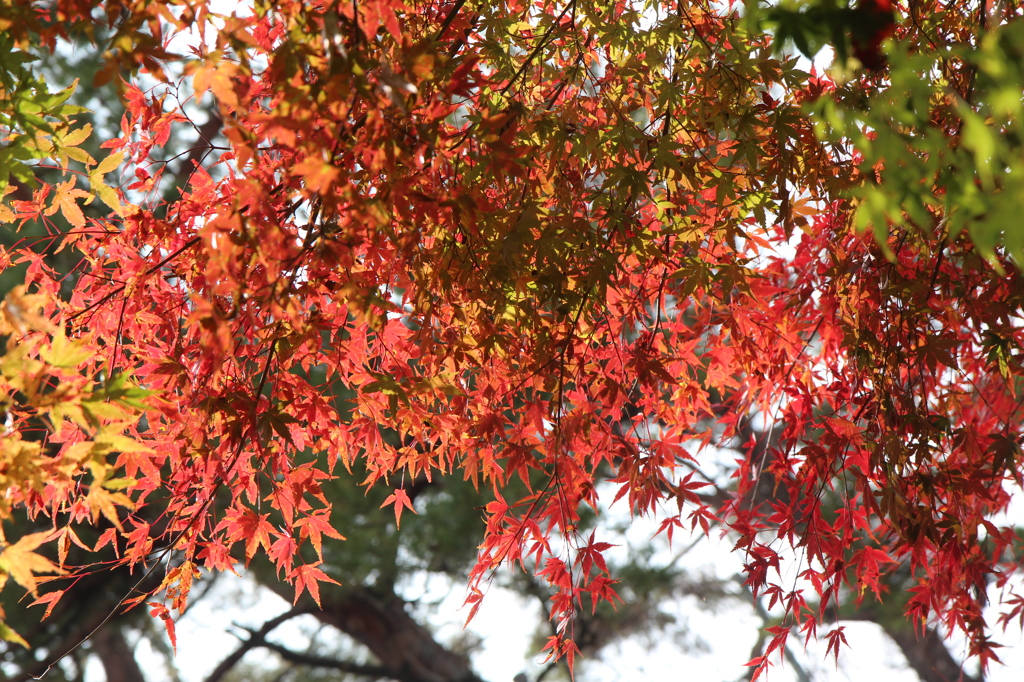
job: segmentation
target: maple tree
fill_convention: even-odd
[[[522,565],[553,588],[551,653],[574,660],[573,615],[618,597],[600,536],[580,532],[581,509],[597,508],[609,481],[614,502],[659,519],[664,534],[722,526],[745,556],[747,586],[787,614],[752,665],[758,675],[793,630],[810,637],[827,624],[830,650],[844,641],[829,612],[839,599],[884,598],[885,577],[905,568],[914,582],[905,610],[919,627],[937,622],[966,633],[983,667],[997,656],[983,612],[989,581],[1003,589],[1003,622],[1024,617],[1013,579],[1020,559],[1016,531],[1002,520],[1020,484],[1021,234],[1011,217],[1019,214],[1023,24],[1016,3],[805,3],[769,8],[705,3],[470,2],[254,3],[252,12],[218,16],[205,2],[59,2],[48,8],[14,3],[0,17],[22,51],[101,26],[113,30],[102,80],[142,66],[159,85],[121,81],[127,112],[99,161],[79,147],[89,133],[17,60],[3,62],[5,108],[32,114],[0,120],[16,152],[2,169],[27,182],[26,159],[47,159],[65,175],[7,203],[0,216],[8,225],[42,220],[52,234],[4,248],[1,262],[25,267],[24,286],[5,301],[5,504],[51,519],[52,531],[19,539],[0,554],[0,570],[34,593],[43,573],[80,575],[87,567],[66,565],[67,548],[115,545],[121,564],[160,573],[161,581],[124,597],[166,621],[183,609],[200,567],[224,571],[266,555],[295,592],[319,600],[323,543],[345,528],[322,491],[333,474],[359,467],[366,486],[388,486],[396,527],[414,511],[409,486],[442,475],[460,475],[492,493],[468,602],[477,606],[497,565]],[[177,130],[193,128],[189,101],[214,101],[228,144],[206,143],[178,196],[166,199],[162,150]],[[810,55],[827,42],[839,57],[831,75],[803,71],[785,41]],[[740,453],[728,482],[707,474],[701,464],[716,444]],[[169,41],[189,30],[211,38],[179,57]],[[49,251],[82,254],[72,274],[55,269]],[[109,525],[94,543],[81,542],[77,527],[98,521]],[[107,217],[87,218],[80,205],[97,200],[111,209]],[[786,563],[799,565],[799,582],[782,580]],[[38,597],[50,609],[63,593],[57,588]],[[53,545],[56,561],[34,550]]]

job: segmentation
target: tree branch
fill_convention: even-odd
[[[254,648],[266,645],[265,638],[270,632],[283,623],[297,616],[306,614],[310,612],[308,607],[303,606],[294,608],[266,622],[258,631],[248,630],[250,637],[241,644],[233,653],[223,660],[206,679],[205,682],[217,682],[233,668],[244,656],[247,652]]]
[[[407,612],[405,602],[394,594],[377,592],[366,587],[333,588],[325,585],[321,595],[322,609],[318,609],[310,598],[301,599],[299,604],[306,607],[309,613],[324,623],[342,631],[367,648],[380,663],[386,677],[404,682],[482,682],[472,670],[467,660],[444,647],[434,639],[433,635]],[[284,583],[270,582],[264,586],[287,598],[291,598],[292,588]]]
[[[783,646],[785,659],[792,665],[800,682],[811,682],[811,677],[801,664],[787,643]],[[742,585],[743,579],[737,576],[737,581],[750,596],[755,609],[765,627],[774,620],[758,597],[753,594],[749,587]],[[752,658],[758,656],[763,650],[764,643],[767,638],[764,634],[765,631],[762,628],[762,635],[759,639],[756,648],[757,652],[753,654]],[[756,668],[750,668],[748,675],[745,679],[751,679]]]
[[[332,669],[351,674],[359,675],[375,679],[386,678],[393,679],[403,682],[413,679],[395,675],[381,666],[366,665],[308,654],[297,652],[275,643],[263,641],[260,646],[278,654],[287,662],[299,665]]]
[[[441,40],[449,27],[456,17],[458,13],[465,4],[466,0],[458,0],[456,2],[446,16],[434,38],[434,42]]]

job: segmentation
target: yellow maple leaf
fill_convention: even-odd
[[[0,569],[13,578],[16,582],[38,598],[37,586],[35,574],[44,573],[64,574],[66,572],[41,555],[33,551],[46,542],[53,536],[53,532],[40,532],[24,536],[15,543],[7,547],[0,555]]]
[[[92,195],[88,192],[74,188],[77,177],[73,176],[67,181],[56,185],[56,193],[53,203],[50,208],[49,213],[55,212],[55,208],[59,208],[61,212],[71,225],[76,228],[83,228],[86,223],[85,216],[76,202],[79,198],[84,199],[86,204],[91,203]]]

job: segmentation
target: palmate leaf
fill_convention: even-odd
[[[321,607],[319,585],[321,582],[338,585],[339,583],[331,578],[316,566],[319,564],[308,564],[295,567],[289,575],[289,579],[294,581],[295,589],[295,597],[293,603],[297,603],[304,590],[308,591],[318,607]]]
[[[381,504],[381,508],[393,504],[395,517],[396,526],[400,527],[400,519],[404,508],[407,508],[415,514],[416,512],[413,506],[412,502],[404,488],[398,488]]]
[[[84,519],[113,525],[91,549],[114,544],[123,563],[138,564],[158,542],[178,559],[159,589],[180,613],[200,565],[223,570],[265,554],[296,591],[319,602],[326,537],[340,536],[347,509],[328,519],[327,486],[339,457],[371,487],[402,481],[371,500],[400,517],[434,476],[455,474],[490,494],[470,590],[474,610],[498,564],[519,563],[552,592],[553,655],[574,656],[571,622],[584,599],[615,601],[608,542],[581,534],[588,515],[611,501],[658,520],[661,529],[719,525],[745,554],[746,587],[787,612],[752,675],[783,650],[791,623],[814,634],[845,581],[874,590],[893,558],[913,577],[908,613],[965,629],[983,662],[991,659],[981,598],[972,592],[1016,550],[1009,531],[991,524],[1011,503],[1004,477],[1019,477],[1021,347],[1020,235],[1008,218],[1020,212],[1020,23],[1004,14],[980,32],[970,11],[927,12],[897,25],[887,3],[804,3],[771,10],[775,41],[730,7],[689,2],[646,8],[537,1],[526,11],[506,4],[371,0],[326,9],[299,2],[258,3],[251,15],[171,14],[157,1],[125,15],[112,62],[166,74],[155,33],[194,30],[212,41],[187,68],[199,93],[217,106],[226,142],[200,140],[178,191],[162,194],[170,163],[162,150],[178,129],[193,129],[173,87],[124,84],[127,111],[108,158],[84,163],[93,188],[87,197],[67,175],[7,209],[18,220],[58,218],[75,226],[76,279],[63,281],[42,252],[22,243],[7,256],[24,267],[48,326],[32,325],[13,297],[3,322],[21,347],[3,360],[18,428],[55,400],[56,462],[23,445],[11,503],[45,515],[69,505]],[[19,114],[44,135],[14,155],[61,153],[59,142],[82,137],[58,119],[66,105],[29,87]],[[844,62],[829,74],[808,74],[776,54],[785,39],[809,53],[829,42]],[[717,484],[698,468],[718,448],[730,452],[728,483]],[[94,195],[118,212],[88,224],[81,204]],[[799,585],[783,579],[793,561],[780,543],[800,547]],[[127,188],[103,184],[123,164]],[[67,500],[21,493],[60,488]],[[157,498],[163,524],[143,520]],[[837,654],[843,630],[832,631],[827,650]]]
[[[0,619],[0,639],[18,644],[27,649],[31,648],[28,642],[9,626]]]
[[[66,572],[54,564],[48,559],[34,551],[53,538],[53,533],[47,532],[40,532],[24,536],[14,543],[6,546],[0,553],[0,572],[3,576],[4,583],[8,575],[34,596],[38,597],[36,575],[40,573],[56,574],[60,575]]]
[[[0,153],[0,192],[6,189],[11,176],[33,187],[38,183],[29,161],[44,159],[54,155],[63,158],[65,167],[68,154],[77,154],[86,162],[91,161],[87,154],[81,157],[79,146],[92,132],[88,124],[75,127],[71,117],[86,110],[65,104],[77,88],[77,81],[57,92],[50,93],[46,84],[25,66],[36,59],[16,50],[10,37],[6,35],[0,38],[0,83],[0,124],[6,136],[4,147]]]

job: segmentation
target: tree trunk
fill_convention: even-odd
[[[966,674],[950,653],[935,629],[929,627],[921,637],[908,624],[901,628],[890,628],[883,624],[883,629],[898,645],[907,659],[908,663],[915,671],[923,682],[980,682],[980,678]]]
[[[324,590],[321,598],[323,609],[312,608],[310,612],[322,622],[337,628],[368,648],[391,678],[405,682],[482,682],[470,667],[468,660],[450,651],[438,643],[430,632],[407,613],[404,601],[395,595],[377,595],[365,587]],[[290,598],[291,588],[283,584],[267,586]]]
[[[909,621],[900,614],[880,612],[874,604],[865,604],[858,608],[843,614],[843,618],[849,620],[873,622],[879,625],[888,636],[899,646],[909,665],[917,674],[922,682],[982,682],[982,678],[969,675],[963,671],[962,666],[949,651],[937,630],[929,626],[920,636]]]
[[[93,652],[99,657],[104,668],[106,676],[106,682],[146,682],[144,677],[124,637],[123,633],[116,623],[108,623],[99,630],[91,639]]]

